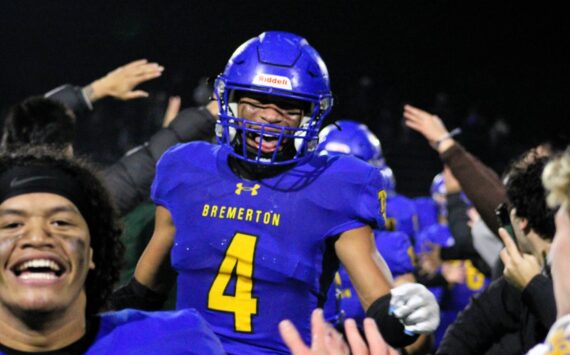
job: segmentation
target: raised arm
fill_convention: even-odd
[[[214,127],[217,116],[217,103],[213,102],[207,106],[199,108],[192,108],[181,111],[168,126],[157,131],[146,143],[131,150],[117,162],[103,171],[103,176],[121,214],[124,215],[150,196],[150,187],[154,178],[156,162],[167,149],[177,143],[199,140],[211,140],[214,135]]]
[[[103,98],[108,96],[116,98],[120,100],[129,100],[138,98],[147,97],[148,93],[142,90],[134,90],[135,87],[144,82],[150,80],[160,77],[164,69],[163,67],[156,63],[150,63],[145,59],[140,59],[121,66],[115,69],[104,76],[97,79],[84,87],[80,87],[67,84],[63,85],[48,92],[44,96],[62,103],[69,107],[77,116],[92,109],[95,102]]]
[[[507,200],[506,189],[495,172],[469,153],[459,144],[452,137],[440,118],[427,112],[407,104],[404,108],[404,115],[406,125],[424,136],[432,148],[438,152],[442,160],[450,169],[459,182],[464,192],[480,214],[483,220],[490,230],[495,231],[499,228],[494,211],[499,204]]]

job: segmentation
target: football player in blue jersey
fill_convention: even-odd
[[[439,321],[437,307],[429,292],[419,284],[412,290],[392,292],[380,257],[374,244],[371,226],[384,225],[385,194],[380,174],[367,164],[351,157],[325,157],[314,154],[318,141],[318,130],[333,104],[327,68],[316,50],[303,38],[287,32],[271,31],[250,39],[236,50],[213,87],[220,111],[216,131],[219,144],[193,143],[176,146],[160,157],[151,196],[157,205],[155,232],[139,262],[133,280],[119,291],[119,298],[126,300],[138,299],[152,305],[168,287],[173,271],[177,272],[177,308],[196,307],[211,325],[229,353],[288,353],[276,327],[282,319],[289,318],[307,341],[310,336],[310,316],[313,309],[323,305],[329,285],[340,261],[348,271],[367,314],[377,320],[385,339],[398,347],[414,341],[417,333],[431,332]],[[389,313],[391,302],[394,307],[394,316]]]
[[[118,279],[122,246],[119,240],[121,230],[116,211],[102,183],[85,163],[66,158],[63,152],[56,153],[41,147],[37,147],[0,156],[0,273],[0,354],[165,354],[224,354],[221,344],[196,311],[162,312],[155,314],[132,310],[97,315],[111,294],[113,283]]]
[[[415,257],[412,242],[416,232],[417,218],[413,202],[406,197],[396,193],[396,184],[393,172],[386,163],[382,153],[381,143],[375,134],[364,124],[349,120],[341,120],[323,128],[319,135],[320,139],[319,149],[321,155],[332,155],[345,154],[352,155],[366,162],[379,169],[384,179],[387,196],[386,213],[387,217],[386,230],[374,229],[375,242],[380,253],[385,260],[394,278],[394,283],[398,285],[415,281],[414,273],[415,269],[414,261]],[[341,267],[339,271],[339,285],[340,289],[337,313],[341,315],[335,317],[325,311],[327,319],[348,317],[356,320],[360,323],[364,319],[365,314],[358,302],[355,291],[345,270]],[[425,346],[430,347],[425,338],[410,347],[406,347],[406,351],[414,352]],[[324,310],[330,312],[334,309],[333,304]]]
[[[417,230],[417,215],[415,210],[415,206],[412,200],[400,194],[396,194],[396,182],[392,169],[387,165],[383,155],[381,144],[377,136],[364,124],[349,120],[340,120],[323,128],[319,135],[319,149],[322,153],[335,154],[347,154],[352,155],[378,168],[384,177],[385,189],[387,193],[386,225],[386,229],[405,232],[413,240]]]

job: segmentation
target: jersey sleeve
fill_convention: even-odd
[[[384,229],[386,222],[386,209],[387,193],[385,189],[384,177],[382,175],[377,169],[371,167],[367,180],[363,185],[360,192],[359,197],[356,201],[357,205],[356,207],[362,220],[373,228],[380,229]]]

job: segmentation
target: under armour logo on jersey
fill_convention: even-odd
[[[237,183],[235,193],[237,195],[241,195],[242,191],[250,192],[251,194],[251,196],[255,196],[258,194],[258,190],[261,186],[259,184],[255,184],[252,186],[243,186],[243,183]]]

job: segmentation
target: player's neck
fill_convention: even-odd
[[[83,309],[71,309],[73,306],[68,309],[61,312],[53,312],[55,314],[17,315],[5,309],[2,309],[0,319],[0,343],[5,346],[12,349],[25,352],[29,352],[48,351],[60,349],[79,340],[86,333],[86,320],[84,307],[83,303]]]
[[[273,177],[282,173],[292,168],[294,164],[287,165],[273,166],[269,166],[249,163],[231,156],[228,156],[228,163],[232,171],[237,175],[242,178],[249,180],[259,180]]]

